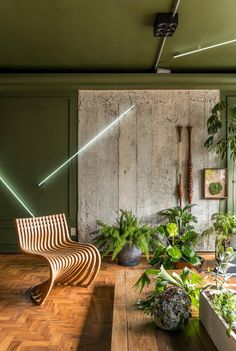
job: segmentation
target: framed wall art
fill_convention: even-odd
[[[225,199],[228,197],[227,188],[227,169],[225,168],[205,168],[203,171],[203,197],[206,199]]]

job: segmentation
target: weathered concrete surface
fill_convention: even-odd
[[[172,90],[147,90],[131,91],[79,91],[79,146],[83,146],[87,142],[129,107],[135,103],[135,108],[95,144],[85,151],[83,155],[79,156],[79,171],[78,182],[79,192],[78,223],[81,241],[91,241],[91,232],[96,229],[96,218],[101,219],[106,222],[113,222],[118,208],[124,208],[131,209],[139,216],[150,222],[155,223],[155,214],[161,209],[177,205],[177,134],[176,125],[185,126],[193,125],[192,140],[192,148],[194,189],[193,202],[199,205],[192,211],[199,217],[199,230],[209,225],[211,215],[219,210],[219,200],[202,200],[202,168],[221,166],[214,155],[209,154],[203,145],[207,135],[206,130],[206,121],[209,115],[210,108],[219,100],[219,91],[213,90],[208,91],[202,90]],[[184,176],[185,194],[187,182],[186,175],[188,151],[187,138],[187,129],[183,128],[183,154],[182,167]],[[200,248],[206,250],[213,249],[213,239],[206,239]]]

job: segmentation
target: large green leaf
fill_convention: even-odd
[[[198,234],[193,230],[189,230],[185,232],[181,237],[181,241],[186,244],[186,243],[195,242],[195,241],[198,236]]]
[[[164,254],[166,249],[165,246],[160,244],[160,245],[157,246],[154,253],[155,258],[159,258],[160,256]]]
[[[188,260],[191,264],[196,265],[197,265],[201,264],[201,260],[199,256],[195,255],[194,257],[189,257]]]
[[[195,254],[195,250],[188,246],[184,245],[182,247],[182,251],[184,254],[186,256],[190,258],[193,258],[194,257],[196,253]]]
[[[170,237],[173,237],[178,236],[178,227],[176,223],[168,223],[166,226],[168,232]]]
[[[180,260],[182,256],[182,252],[181,251],[177,246],[173,246],[169,245],[166,250],[168,254],[169,255],[172,262],[176,262]]]

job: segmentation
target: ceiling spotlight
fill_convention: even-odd
[[[159,37],[169,37],[173,36],[178,24],[178,13],[176,13],[173,17],[173,13],[157,13],[156,22],[155,20],[154,29],[154,36]]]

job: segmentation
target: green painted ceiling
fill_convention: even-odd
[[[36,1],[28,0],[0,0],[0,72],[7,72],[131,72],[147,73],[153,71],[156,56],[161,39],[153,37],[153,25],[156,12],[168,12],[173,5],[173,0],[40,0]],[[181,0],[178,11],[179,15],[179,25],[174,36],[168,39],[162,55],[160,67],[170,68],[172,72],[236,72],[236,43],[223,47],[177,59],[171,59],[174,52],[194,47],[201,44],[218,42],[236,38],[236,26],[235,22],[236,0]]]

